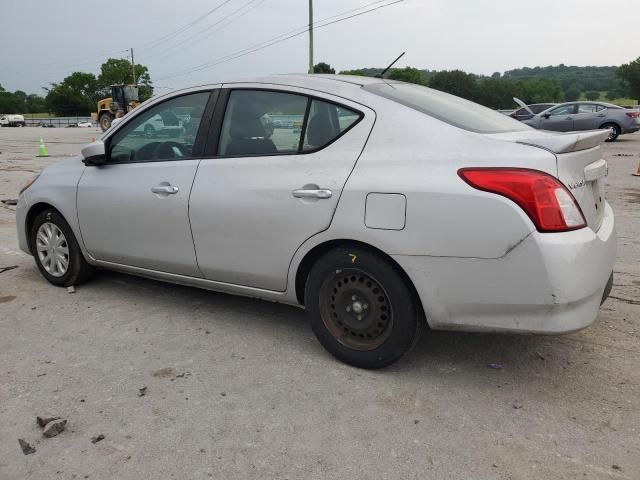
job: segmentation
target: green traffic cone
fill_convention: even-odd
[[[40,138],[39,142],[39,149],[37,157],[47,157],[49,156],[46,145],[45,144],[42,138]]]

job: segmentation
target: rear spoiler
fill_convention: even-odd
[[[609,137],[609,130],[592,130],[594,131],[574,132],[560,133],[556,135],[550,134],[552,132],[544,132],[548,135],[537,137],[517,139],[517,143],[539,147],[546,149],[556,154],[560,154],[589,149],[599,146]]]

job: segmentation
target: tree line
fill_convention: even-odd
[[[130,62],[125,59],[110,58],[102,64],[98,75],[86,72],[74,72],[64,78],[61,82],[53,83],[43,89],[47,92],[45,96],[28,94],[20,90],[8,92],[0,84],[0,113],[6,114],[19,113],[52,113],[59,116],[71,116],[80,115],[84,116],[96,111],[98,100],[111,96],[110,86],[114,84],[132,84],[134,72]],[[153,86],[147,67],[143,65],[135,65],[135,71],[136,83],[140,85],[139,97],[142,102],[153,95]]]
[[[602,91],[609,100],[626,96],[640,100],[640,58],[618,67],[581,67],[560,65],[556,66],[513,69],[501,74],[497,72],[490,76],[477,75],[460,70],[442,71],[427,70],[410,67],[391,69],[385,77],[427,86],[465,98],[495,109],[515,108],[513,97],[517,97],[527,103],[574,101],[584,96],[588,100],[599,99]],[[0,87],[0,113],[52,113],[60,116],[87,115],[95,111],[97,100],[111,96],[110,85],[132,83],[132,66],[128,60],[111,58],[102,64],[98,75],[85,72],[74,72],[61,81],[45,88],[46,96],[28,94],[20,90],[9,92]],[[144,101],[153,95],[153,84],[146,66],[138,64],[135,68],[136,83],[140,85],[140,100]],[[338,72],[344,74],[373,76],[381,72],[381,68],[363,68]],[[328,63],[321,62],[314,66],[314,73],[336,73]]]
[[[496,72],[490,76],[477,75],[459,70],[443,71],[423,70],[411,67],[393,68],[387,73],[386,78],[423,85],[465,98],[495,109],[515,108],[513,97],[517,97],[529,104],[549,102],[575,101],[584,96],[587,100],[598,100],[601,96],[601,92],[606,92],[605,97],[611,100],[625,96],[640,100],[640,58],[629,63],[618,67],[581,67],[560,65],[546,67],[524,68],[507,71],[503,74]],[[340,74],[374,76],[383,70],[380,68],[364,68],[360,69],[340,71]],[[335,73],[334,69],[326,63],[319,63],[314,68],[314,73]]]

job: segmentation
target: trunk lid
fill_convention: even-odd
[[[602,145],[610,133],[606,130],[576,132],[551,132],[535,130],[488,135],[494,138],[505,141],[510,141],[545,149],[556,155],[557,177],[571,192],[580,206],[589,227],[596,231],[600,228],[604,212],[604,180],[608,173],[608,167],[606,162],[602,157]]]

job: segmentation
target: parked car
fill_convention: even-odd
[[[77,127],[85,128],[89,128],[94,126],[92,122],[90,121],[82,121],[77,123]]]
[[[521,121],[531,119],[534,115],[550,108],[556,105],[555,103],[542,103],[538,104],[532,104],[525,106],[518,109],[509,114],[511,117]]]
[[[26,126],[25,120],[23,115],[11,114],[13,115],[4,115],[0,117],[0,127],[22,127]]]
[[[535,115],[524,123],[538,129],[568,132],[575,131],[601,129],[606,129],[610,132],[607,141],[615,141],[619,135],[633,133],[640,130],[640,112],[626,109],[615,105],[599,102],[570,102],[554,106]]]
[[[362,368],[381,368],[399,359],[416,341],[422,328],[497,332],[558,333],[582,329],[593,322],[611,287],[616,241],[613,211],[605,199],[604,185],[608,167],[600,149],[608,132],[554,133],[539,131],[499,113],[446,93],[403,82],[355,76],[291,75],[266,77],[182,90],[148,101],[109,129],[101,139],[82,148],[82,155],[47,168],[20,192],[16,214],[20,249],[33,255],[40,273],[53,285],[68,286],[86,281],[96,266],[161,280],[303,306],[321,344],[340,360]],[[197,134],[161,139],[138,135],[139,128],[161,112],[187,112]],[[275,128],[270,138],[261,119],[281,112],[303,119],[300,129]]]

